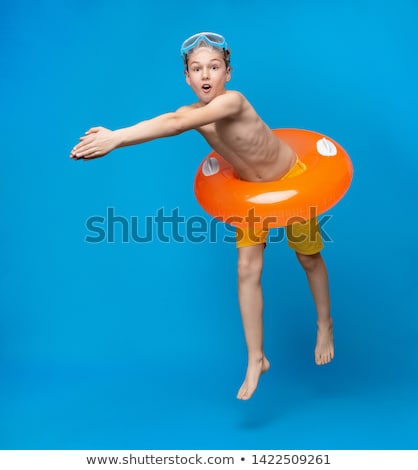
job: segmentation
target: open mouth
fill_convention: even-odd
[[[202,85],[202,90],[205,92],[209,92],[211,90],[211,86],[209,84],[206,84]]]

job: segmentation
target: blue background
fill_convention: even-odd
[[[16,0],[0,4],[1,101],[0,362],[0,448],[7,449],[418,449],[418,330],[416,286],[417,249],[417,87],[418,5],[416,1],[278,1],[216,0],[202,4],[191,1],[30,1]],[[317,130],[339,141],[350,153],[355,169],[353,184],[343,201],[330,211],[332,218],[325,227],[333,240],[323,252],[329,270],[336,341],[336,359],[327,367],[314,366],[315,313],[304,275],[286,243],[271,244],[267,250],[264,275],[266,351],[273,365],[250,402],[242,403],[234,398],[246,372],[246,353],[236,295],[236,252],[234,244],[177,242],[124,243],[118,225],[115,243],[85,243],[87,218],[105,215],[110,206],[117,215],[142,221],[162,208],[168,214],[177,207],[182,217],[205,216],[193,196],[193,180],[198,164],[210,149],[196,132],[119,150],[108,157],[88,163],[71,161],[67,156],[80,137],[90,126],[123,127],[192,102],[195,98],[185,82],[178,48],[184,38],[200,30],[217,30],[226,36],[232,50],[233,77],[229,87],[244,93],[270,127],[296,127]]]

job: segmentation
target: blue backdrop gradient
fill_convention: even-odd
[[[280,1],[214,0],[203,6],[193,1],[37,1],[13,0],[0,5],[1,198],[0,267],[0,449],[418,449],[418,331],[416,283],[417,251],[417,87],[418,5],[416,1]],[[314,366],[315,312],[304,274],[284,241],[268,246],[264,274],[266,351],[273,365],[250,403],[234,399],[245,373],[246,354],[236,295],[236,250],[232,243],[204,241],[200,243],[153,240],[148,243],[123,242],[120,223],[115,229],[115,242],[86,243],[86,220],[93,216],[106,217],[108,207],[117,215],[142,221],[162,208],[167,214],[177,208],[183,217],[206,216],[193,197],[193,180],[198,164],[210,149],[200,136],[194,132],[116,151],[108,157],[87,163],[71,161],[67,155],[89,126],[123,127],[194,101],[194,96],[185,82],[179,52],[182,39],[200,30],[217,30],[226,36],[232,50],[233,77],[229,88],[241,90],[271,127],[293,127],[317,130],[339,141],[351,155],[356,173],[348,195],[331,212],[326,228],[333,241],[326,244],[324,255],[329,270],[336,343],[336,359],[327,367]]]

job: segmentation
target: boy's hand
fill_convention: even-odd
[[[101,127],[94,127],[87,131],[85,135],[80,138],[80,142],[71,150],[70,158],[78,160],[81,159],[88,160],[102,157],[111,151],[116,148],[116,144],[114,132],[108,129]]]

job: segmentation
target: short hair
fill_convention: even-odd
[[[185,54],[184,55],[184,62],[185,70],[188,71],[188,64],[189,56],[199,48],[206,48],[221,52],[223,53],[223,58],[227,69],[231,67],[230,64],[230,59],[231,53],[230,49],[226,48],[219,48],[215,46],[213,46],[209,44],[202,39],[196,46]]]

